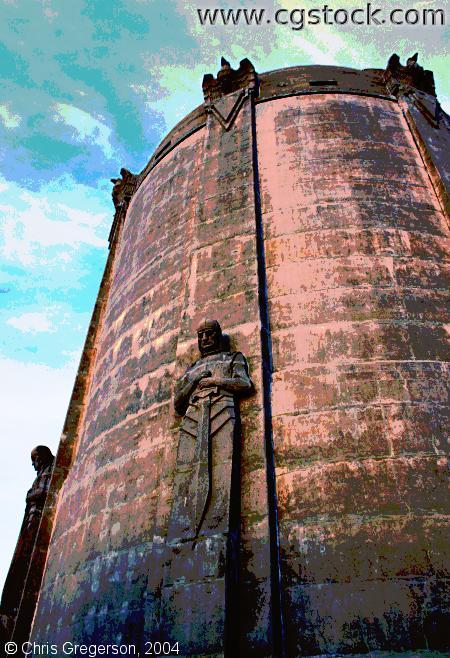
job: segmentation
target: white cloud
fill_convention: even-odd
[[[62,353],[68,360],[69,363],[70,361],[70,367],[78,365],[81,358],[82,353],[82,349],[80,347],[79,349],[73,350],[63,350]]]
[[[162,114],[165,120],[166,126],[170,129],[195,107],[193,99],[193,90],[197,90],[197,104],[203,103],[203,97],[199,83],[205,71],[203,65],[198,64],[194,67],[189,69],[181,66],[159,66],[158,71],[159,94],[155,94],[155,85],[134,84],[129,87],[136,93],[142,95],[145,99],[145,104],[147,108]],[[145,58],[143,66],[151,72],[154,65],[152,61]]]
[[[112,216],[110,199],[104,191],[94,192],[86,186],[76,184],[68,179],[61,179],[37,192],[31,192],[15,184],[0,180],[0,188],[2,195],[0,202],[0,215],[2,223],[2,233],[0,240],[4,259],[28,266],[35,264],[50,265],[48,248],[53,247],[61,253],[52,255],[53,263],[69,263],[71,258],[70,253],[83,245],[104,249]]]
[[[7,320],[7,323],[23,333],[29,333],[34,334],[43,332],[47,333],[56,331],[56,329],[53,325],[49,317],[47,312],[28,312],[16,317],[12,317]]]
[[[7,105],[3,104],[0,104],[0,119],[3,124],[5,128],[10,129],[16,128],[20,125],[21,121],[21,117],[17,114],[13,114],[9,109]]]
[[[98,144],[108,158],[112,158],[114,154],[114,150],[111,141],[112,132],[110,128],[87,112],[72,105],[61,103],[55,103],[55,113],[53,117],[56,122],[62,122],[75,129],[78,136],[77,141],[82,141],[92,144]]]

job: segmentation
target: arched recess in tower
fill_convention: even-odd
[[[178,645],[182,656],[304,656],[374,652],[445,651],[445,462],[445,259],[449,123],[435,98],[432,77],[414,62],[404,66],[391,57],[387,71],[318,66],[298,67],[257,74],[247,59],[235,71],[224,59],[218,75],[203,78],[205,101],[170,132],[139,176],[125,172],[115,186],[116,217],[111,235],[111,251],[68,414],[51,489],[15,633],[30,626],[36,600],[32,641],[137,644],[158,640]],[[220,520],[182,541],[169,531],[183,483],[175,486],[181,418],[174,412],[174,384],[198,357],[196,329],[204,318],[218,319],[234,350],[245,355],[255,390],[239,401],[240,425],[233,458],[211,439],[212,487],[209,502],[228,500]],[[238,489],[231,490],[231,458],[240,471]]]

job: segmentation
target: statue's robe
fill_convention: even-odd
[[[24,517],[15,550],[4,586],[0,607],[1,614],[7,616],[11,621],[15,619],[20,603],[40,522],[51,478],[53,461],[40,469],[27,495],[27,502]]]

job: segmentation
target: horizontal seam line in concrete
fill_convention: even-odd
[[[329,286],[321,288],[311,288],[307,289],[301,286],[296,290],[295,290],[281,294],[273,295],[270,294],[270,289],[274,284],[269,281],[269,304],[275,300],[294,294],[300,290],[304,292],[321,292],[330,290],[341,289],[356,290],[354,289],[385,290],[401,290],[404,286],[397,285],[395,280],[392,280],[384,285],[373,285],[365,283],[361,285],[357,284],[346,286]],[[420,290],[442,292],[448,292],[448,288],[439,288],[431,284],[426,287],[415,287],[416,290]]]
[[[325,230],[334,231],[357,231],[394,230],[401,231],[407,234],[414,233],[414,229],[397,224],[398,219],[393,212],[393,206],[385,202],[377,201],[376,205],[382,205],[387,207],[391,210],[388,218],[381,220],[371,214],[364,218],[360,219],[358,224],[338,224],[334,226],[319,226],[315,228],[310,225],[304,228],[299,227],[278,233],[271,237],[267,238],[268,240],[275,239],[281,236],[308,233],[320,233]],[[418,208],[414,208],[414,212],[423,215],[428,215],[436,218],[436,226],[442,227],[442,220],[445,218],[442,212],[432,207],[424,209]],[[270,218],[277,215],[283,215],[284,208],[276,208],[264,211],[262,216]],[[323,201],[318,200],[308,206],[300,207],[296,207],[300,211],[305,211],[309,208],[335,202],[327,200]],[[448,239],[447,232],[443,230],[439,233],[435,233],[430,231],[424,231],[420,234]],[[422,221],[422,217],[416,214],[410,215],[411,223]],[[374,206],[376,203],[367,202],[366,206]],[[405,208],[404,204],[399,204],[397,208]],[[353,198],[349,197],[346,201],[351,202]],[[316,213],[313,218],[317,219],[319,213]],[[368,224],[368,222],[378,222],[375,224]],[[292,207],[286,210],[294,210]]]
[[[233,233],[229,236],[223,239],[222,241],[225,242],[236,237],[243,237],[252,236],[252,232],[250,226],[248,231],[237,233],[235,234]],[[215,240],[211,242],[202,242],[202,244],[196,247],[193,251],[199,251],[203,249],[214,245],[219,243],[220,241]],[[203,223],[203,227],[209,227],[213,225],[216,220],[211,222],[207,222]]]
[[[273,418],[288,417],[293,417],[301,415],[307,415],[311,413],[322,413],[330,411],[339,411],[353,409],[365,409],[377,407],[386,407],[392,404],[407,404],[411,406],[418,406],[425,403],[422,401],[417,401],[413,400],[399,401],[398,400],[385,402],[381,401],[355,403],[336,405],[331,405],[324,407],[307,408],[290,412],[284,412],[273,415]],[[432,403],[434,407],[442,407],[446,410],[448,406],[447,403],[437,401]]]
[[[141,413],[130,414],[120,421],[109,428],[104,430],[90,439],[90,445],[95,441],[99,441],[103,440],[105,436],[110,432],[121,428],[127,423],[138,419],[145,414],[155,410],[159,409],[164,406],[170,404],[171,398],[168,398],[160,402],[151,405],[147,408],[141,411]]]
[[[162,286],[166,283],[166,287],[168,282],[162,282],[157,284],[153,287],[148,288],[143,294],[141,293],[128,305],[124,306],[121,310],[117,308],[122,298],[116,299],[115,306],[110,307],[109,312],[112,316],[111,318],[108,314],[108,324],[111,329],[111,326],[118,322],[119,317],[123,315],[125,317],[128,310],[138,303],[142,303],[142,298],[153,293],[153,297],[157,297],[157,293]],[[168,307],[167,303],[159,304],[158,306],[154,306],[154,312],[157,312]],[[173,305],[175,307],[177,303],[181,305],[180,297],[172,297]],[[152,302],[148,301],[150,305]],[[159,302],[158,297],[157,300]]]
[[[321,234],[330,234],[332,238],[336,234],[343,233],[350,234],[350,237],[357,236],[367,233],[377,235],[388,232],[396,237],[402,237],[402,235],[410,236],[411,235],[415,236],[440,237],[445,241],[449,240],[448,235],[436,236],[435,234],[419,230],[413,228],[407,229],[389,224],[366,227],[360,224],[358,225],[347,225],[336,227],[328,227],[306,228],[302,230],[298,229],[280,235],[292,235],[310,233],[312,237]],[[277,240],[278,236],[266,239],[266,243]]]
[[[128,277],[120,289],[120,292],[130,288],[132,284],[140,278],[152,265],[155,260],[154,258],[153,261],[147,263],[132,277]],[[192,250],[192,253],[221,242],[221,240],[215,240],[215,241],[202,244],[196,247]],[[223,242],[239,235],[249,236],[253,234],[250,226],[248,232],[241,233],[222,240]],[[216,220],[208,222],[199,222],[200,225],[205,226],[212,226]],[[168,278],[174,278],[181,275],[179,269]],[[165,285],[166,280],[157,284],[155,285]],[[187,265],[186,267],[183,269],[187,269]]]
[[[239,185],[235,185],[224,191],[219,192],[208,196],[202,196],[201,200],[202,206],[206,202],[215,199],[221,199],[232,196],[238,190],[248,190],[250,197],[251,187],[249,181],[245,181],[244,184]],[[253,204],[247,198],[245,204],[237,208],[234,212],[241,212],[246,209],[250,209],[253,208]]]
[[[156,341],[166,338],[162,344],[164,346],[168,344],[172,338],[176,335],[179,330],[178,327],[174,329],[169,329],[163,333],[153,336],[148,341],[146,348],[139,348],[138,352],[127,355],[119,361],[117,361],[108,368],[107,377],[113,373],[121,366],[133,359],[140,359],[152,348]],[[119,333],[116,339],[124,340],[136,331],[136,323],[123,333]],[[97,363],[97,367],[103,363],[104,363],[114,348],[113,344],[99,359]],[[143,376],[153,371],[149,371],[140,375]],[[157,354],[162,350],[157,350],[156,353]],[[162,367],[163,363],[162,364],[155,369]],[[94,382],[98,385],[97,381]]]
[[[345,177],[341,178],[320,176],[320,182],[332,182],[335,187],[340,183],[350,184],[355,183],[365,183],[370,182],[371,185],[376,184],[395,187],[397,190],[399,186],[407,191],[412,187],[416,189],[425,190],[429,193],[429,187],[425,183],[421,184],[409,181],[405,182],[404,176],[397,179],[391,176],[384,178],[378,178],[368,174],[367,177]],[[308,183],[317,183],[317,174],[315,177],[307,178],[303,177],[301,182],[295,187],[304,189]],[[436,211],[442,213],[441,208],[436,208]],[[264,198],[264,194],[267,194],[267,190],[263,190],[263,200]],[[339,198],[339,205],[341,205],[343,200]],[[263,210],[263,216],[265,213],[264,208]],[[334,203],[338,203],[336,199]],[[354,199],[356,197],[349,197]]]
[[[103,440],[98,438],[99,434],[86,448],[84,455],[79,462],[81,465],[87,458],[87,460],[101,452],[103,445]],[[148,438],[143,439],[141,434],[140,437],[140,441],[135,441],[136,445],[138,444],[144,443],[150,447],[144,454],[148,454],[166,446],[166,439],[158,439],[153,441],[149,441]],[[172,434],[169,427],[168,429],[168,434]],[[134,449],[128,454],[134,454]],[[158,418],[158,414],[155,414],[154,418]]]
[[[381,146],[389,148],[387,154],[389,160],[391,151],[398,153],[403,153],[409,157],[404,161],[416,164],[419,168],[423,168],[423,164],[417,158],[412,155],[411,146],[408,142],[394,143],[388,141],[389,135],[385,140],[377,139],[359,138],[349,134],[335,136],[332,132],[328,132],[328,128],[335,126],[334,122],[328,122],[326,136],[320,136],[314,135],[315,143],[325,145],[330,141],[334,144],[348,143],[356,146],[363,145],[373,151],[373,146]],[[299,134],[305,133],[310,134],[314,128],[320,128],[324,126],[324,122],[312,122],[300,124],[298,120],[304,119],[305,115],[300,114],[294,118],[298,119],[285,126],[277,127],[273,130],[273,134],[283,136],[286,134],[286,129],[293,128],[297,128]],[[302,143],[300,140],[293,140],[289,141],[285,140],[281,144],[287,147]],[[404,136],[404,131],[402,127],[395,124],[388,127],[396,128],[399,135]],[[351,125],[361,125],[357,122],[344,122],[344,126]],[[324,153],[330,152],[327,148],[323,148]]]
[[[448,522],[448,515],[443,513],[432,513],[428,512],[422,513],[417,513],[414,511],[406,514],[392,513],[388,513],[384,512],[380,513],[346,513],[345,518],[354,523],[369,521],[375,521],[381,518],[387,521],[396,521],[399,517],[412,520],[416,518],[427,518],[431,520],[439,519]],[[337,514],[336,517],[328,518],[332,515],[328,514],[319,514],[313,515],[313,517],[320,520],[320,524],[331,525],[341,521],[340,514]],[[296,519],[286,519],[284,522],[285,526],[291,526],[297,527],[302,524]]]
[[[298,470],[305,470],[312,466],[320,465],[339,464],[343,463],[358,464],[367,461],[382,461],[400,459],[405,457],[410,458],[432,457],[436,459],[447,456],[447,452],[443,450],[438,452],[425,451],[405,452],[400,452],[380,454],[376,455],[372,454],[359,455],[355,453],[344,455],[340,458],[333,459],[320,456],[315,459],[302,460],[286,459],[278,459],[276,467],[279,471],[278,475],[283,475],[294,472]],[[275,455],[279,455],[279,451],[276,446],[275,441]],[[295,465],[298,468],[290,468]],[[285,468],[286,472],[281,472]]]
[[[295,259],[289,257],[273,264],[267,265],[266,269],[272,269],[288,263],[301,263],[307,261],[311,261],[322,260],[326,261],[339,260],[361,257],[378,259],[387,258],[394,258],[397,265],[399,261],[411,262],[414,258],[414,263],[423,261],[429,263],[441,264],[444,266],[450,262],[450,258],[444,257],[439,258],[431,256],[429,257],[419,256],[412,254],[403,254],[392,252],[386,252],[381,250],[376,253],[366,253],[362,251],[356,251],[346,254],[336,254],[324,255],[320,254],[308,256],[299,257]]]
[[[315,165],[321,165],[323,170],[326,166],[335,166],[341,176],[348,172],[348,181],[354,180],[352,174],[355,164],[363,164],[362,168],[364,172],[375,163],[380,171],[386,172],[386,178],[388,178],[387,167],[383,168],[378,160],[373,158],[366,158],[363,160],[355,155],[353,159],[324,158],[304,158],[302,152],[299,152],[298,157],[293,158],[283,157],[283,164],[277,163],[275,168],[285,170],[286,166],[292,165],[288,168],[296,168],[298,172],[308,171]],[[425,167],[414,161],[409,162],[404,162],[401,166],[395,163],[387,163],[392,165],[389,169],[389,174],[397,174],[401,176],[403,171],[412,169],[420,172],[425,171]],[[392,180],[391,175],[388,180]],[[367,175],[373,175],[368,172]]]
[[[409,400],[405,401],[394,401],[383,403],[379,403],[378,406],[383,407],[402,406],[427,407],[438,407],[442,406],[444,409],[448,406],[444,403],[432,402],[425,400],[418,401]],[[301,413],[289,412],[279,414],[275,417],[280,418],[286,417],[289,418],[301,415],[313,415],[328,414],[328,407],[326,411],[318,410],[312,410],[306,414]],[[350,411],[354,410],[357,411],[361,409],[361,404],[356,403],[347,405],[343,408],[337,408],[331,410],[333,411]],[[367,408],[367,411],[371,411],[377,407],[377,403]]]
[[[381,199],[375,195],[371,197],[364,196],[358,197],[351,194],[344,197],[340,197],[339,201],[334,197],[326,197],[320,198],[316,196],[312,201],[303,205],[297,206],[298,210],[305,210],[315,205],[322,206],[326,204],[334,205],[345,208],[345,203],[353,203],[357,208],[376,205],[384,205],[391,209],[390,216],[393,217],[393,212],[396,208],[405,209],[413,208],[422,213],[433,213],[439,216],[445,216],[441,208],[431,203],[422,203],[416,202],[408,195],[388,201]],[[272,211],[263,210],[263,215],[271,213],[284,208],[276,208]],[[425,186],[417,186],[424,190],[429,189]],[[389,183],[389,179],[380,182]],[[287,210],[294,210],[290,206]],[[327,180],[335,181],[336,178]],[[351,181],[342,181],[345,182],[353,182]],[[406,188],[405,192],[409,191]]]
[[[139,372],[139,377],[131,377],[128,384],[122,380],[121,385],[123,392],[125,385],[128,389],[138,379],[152,375],[156,374],[160,369],[163,375],[165,371],[169,370],[168,366],[171,364],[175,364],[175,359],[172,358],[171,360],[164,360],[151,370],[148,370],[144,372]],[[95,383],[97,390],[100,388],[101,384],[103,384],[109,376],[113,374],[122,366],[128,362],[128,358],[115,365],[109,369],[104,378],[95,381]],[[114,395],[111,395],[111,402],[117,399]]]
[[[395,325],[400,326],[407,325],[431,327],[441,327],[444,323],[441,321],[423,320],[413,320],[403,317],[400,319],[395,318],[391,319],[377,318],[375,317],[362,320],[336,320],[332,319],[323,322],[305,323],[306,324],[300,323],[291,327],[274,329],[271,333],[275,334],[292,334],[292,328],[297,326],[302,328],[307,327],[312,329],[315,327],[326,327],[331,324],[339,325],[337,329],[346,327],[350,328],[356,325],[358,326],[371,324],[385,326],[390,326]],[[429,361],[429,359],[410,359],[414,361]]]
[[[124,341],[128,337],[133,336],[137,325],[142,323],[142,319],[133,324],[126,330],[121,333],[118,333],[114,338],[114,342],[101,352],[98,353],[96,368],[98,371],[98,368],[105,360],[114,348],[114,344],[116,340]],[[158,333],[152,337],[152,341],[157,340],[172,332],[168,329],[162,333]],[[134,357],[138,358],[137,355],[130,354],[113,366],[114,368],[130,359]],[[145,350],[140,347],[140,357]],[[151,345],[151,340],[148,344]]]
[[[107,472],[108,467],[110,467],[110,472],[114,472],[116,468],[115,462],[109,462],[99,467],[94,474],[89,476],[88,485],[86,488],[84,479],[73,478],[69,481],[73,484],[70,487],[66,485],[65,494],[69,494],[72,499],[81,491],[85,491],[86,489],[90,492],[92,490],[93,482],[98,472]],[[142,492],[137,496],[129,500],[134,500],[139,497],[151,497],[157,494],[160,483],[164,478],[163,468],[160,468],[156,480],[158,481],[150,491]],[[85,461],[89,461],[91,457],[95,457],[95,453],[86,453],[85,459],[81,463],[83,465]],[[88,513],[90,508],[86,506],[86,516],[82,518],[90,518],[94,515]],[[162,467],[164,466],[164,458],[162,458],[159,465]],[[161,445],[162,452],[167,447],[162,444]],[[124,465],[131,461],[123,459]],[[135,450],[132,454],[133,456],[139,454]],[[121,484],[126,484],[124,479]],[[104,509],[108,509],[105,504]],[[149,451],[150,454],[155,451]],[[116,486],[114,490],[118,490]]]
[[[206,126],[206,121],[204,121],[199,125],[195,126],[190,130],[184,134],[166,150],[162,153],[160,158],[155,160],[149,167],[150,163],[145,167],[139,175],[142,179],[137,190],[141,186],[147,177],[170,153],[184,141],[197,132],[202,129]],[[157,146],[156,153],[158,150]],[[166,135],[166,139],[168,135]]]
[[[371,583],[413,583],[418,584],[427,582],[432,578],[436,578],[436,569],[430,566],[430,571],[428,575],[415,575],[412,573],[406,576],[396,575],[374,578],[369,578],[351,577],[348,581],[335,579],[316,581],[307,581],[298,579],[291,583],[288,581],[284,583],[286,589],[302,589],[323,588],[324,585],[337,586],[351,586],[355,584]],[[304,657],[306,658],[328,658],[339,657],[346,655],[357,657],[362,655],[355,652],[351,654],[317,654],[316,657],[310,655]],[[363,655],[369,658],[383,657],[383,653],[371,651]],[[410,650],[404,655],[420,658],[420,651]],[[403,652],[399,651],[394,651],[384,655],[391,657],[400,658]],[[437,658],[441,652],[429,652]],[[304,556],[300,552],[298,556]],[[367,592],[364,593],[368,596]],[[445,656],[445,654],[440,655]]]
[[[130,285],[126,284],[122,286],[118,291],[116,288],[116,299],[111,295],[110,302],[111,300],[110,308],[108,308],[108,313],[114,312],[112,318],[108,317],[108,324],[110,325],[117,321],[118,317],[128,309],[128,306],[118,312],[117,308],[122,298],[118,296],[119,294],[124,297],[126,291],[130,292],[131,285],[139,282],[139,278],[128,281]],[[184,267],[183,269],[179,270],[162,281],[158,282],[146,290],[145,294],[152,292],[154,296],[162,288],[167,287],[167,282],[173,280],[174,282],[182,278],[183,273],[188,267]],[[140,295],[135,299],[141,299]],[[157,308],[162,308],[162,306],[158,306]],[[182,296],[180,292],[180,300]]]
[[[145,272],[152,269],[158,260],[163,260],[163,257],[166,255],[165,252],[161,254],[161,257],[156,257],[147,262],[139,269],[132,275],[129,272],[122,280],[118,282],[120,286],[120,290],[130,287],[130,284],[134,283]],[[170,278],[175,277],[180,274],[180,269],[176,269],[173,273]],[[176,254],[177,250],[174,250]]]
[[[369,359],[362,357],[359,360],[356,356],[351,360],[340,361],[341,357],[330,358],[328,361],[306,361],[294,360],[290,363],[288,362],[280,368],[274,367],[272,372],[275,374],[286,371],[290,372],[293,366],[297,366],[293,372],[300,373],[308,369],[325,367],[329,369],[333,367],[333,371],[341,368],[350,365],[356,368],[361,365],[366,366],[370,366],[376,364],[396,365],[402,363],[434,363],[443,365],[448,363],[448,359],[437,359],[417,360],[412,358],[408,359],[386,359],[386,357]],[[305,366],[298,368],[297,364]],[[405,381],[410,381],[406,379]]]
[[[303,89],[285,93],[286,94],[277,93],[267,97],[255,98],[255,105],[257,106],[275,100],[298,96],[313,96],[322,95],[327,96],[331,94],[367,97],[371,97],[395,103],[398,103],[398,99],[394,96],[377,92],[354,90],[350,88],[345,88],[333,87],[333,89],[327,90],[322,89],[318,90],[310,89]],[[255,118],[258,122],[258,117]]]
[[[387,463],[394,462],[403,461],[407,459],[408,463],[413,461],[422,460],[422,459],[427,462],[432,462],[443,456],[442,454],[432,453],[423,453],[405,456],[400,454],[396,455],[388,455],[376,456],[368,455],[363,457],[350,460],[351,459],[344,459],[328,461],[321,461],[313,462],[313,464],[307,464],[291,469],[281,466],[276,466],[277,472],[277,479],[300,471],[311,470],[311,466],[314,465],[320,466],[323,464],[344,464],[348,465],[352,464],[357,465],[363,465],[367,462],[383,462]],[[286,472],[280,472],[285,468],[286,468]],[[397,502],[401,502],[400,498]]]
[[[397,293],[399,293],[399,300],[401,301],[405,299],[408,294],[432,293],[436,292],[448,296],[448,288],[437,288],[431,285],[426,287],[416,286],[403,286],[398,284],[389,286],[380,286],[364,283],[357,286],[334,286],[331,288],[325,288],[320,290],[339,290],[346,291],[350,290],[354,291],[356,287],[359,291],[372,292],[385,291],[392,288]],[[274,295],[269,298],[269,301],[274,301],[285,297],[292,296],[296,297],[299,291],[294,291],[286,293]],[[318,289],[311,288],[307,293],[314,294]]]
[[[103,553],[100,553],[95,556],[88,557],[82,564],[89,564],[94,563],[98,561],[102,561],[109,562],[112,556],[119,556],[124,554],[128,555],[130,551],[130,547],[125,547],[121,549],[114,549],[110,550],[107,554]],[[133,550],[137,552],[142,548],[146,549],[145,548],[153,545],[153,541],[149,540],[133,546]],[[83,518],[88,519],[95,518],[94,515],[90,515]],[[70,529],[58,536],[62,537],[66,535],[70,530]],[[58,572],[56,575],[57,578],[61,579],[61,574]],[[73,573],[80,571],[77,568]],[[63,578],[68,576],[62,576]]]
[[[356,366],[366,365],[371,368],[374,363],[379,364],[393,365],[402,364],[412,364],[416,365],[429,364],[439,364],[444,366],[450,363],[446,360],[438,359],[416,359],[412,358],[408,359],[384,359],[370,360],[363,361],[357,360],[347,360],[339,364],[333,364],[341,367],[342,370],[347,369],[353,370],[355,365]],[[327,363],[318,363],[309,366],[305,369],[314,368],[314,369],[327,367]],[[291,368],[285,368],[291,372],[304,372],[305,367],[293,369]],[[437,370],[433,367],[433,371]]]

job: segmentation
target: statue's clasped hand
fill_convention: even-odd
[[[212,373],[208,370],[203,372],[197,377],[198,387],[201,389],[207,388],[215,385],[215,381],[212,377]]]
[[[202,389],[217,386],[217,382],[214,378],[210,377],[201,380],[199,384],[199,388]]]

